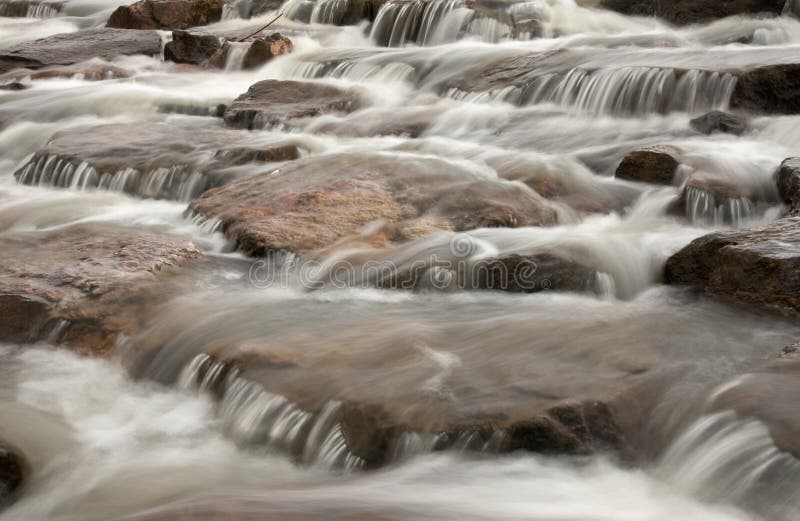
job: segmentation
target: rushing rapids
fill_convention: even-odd
[[[0,5],[0,521],[113,521],[378,519],[596,521],[795,521],[800,518],[800,219],[800,38],[797,2],[567,0],[141,0],[1,0]]]

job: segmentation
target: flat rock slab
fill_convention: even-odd
[[[289,81],[265,80],[252,85],[248,92],[236,98],[224,113],[225,122],[232,127],[249,129],[262,128],[279,124],[291,123],[295,120],[314,117],[323,114],[338,112],[349,112],[359,107],[359,98],[356,92],[318,83]]]
[[[162,41],[157,31],[143,31],[101,28],[96,28],[76,32],[56,35],[0,49],[0,74],[18,68],[36,69],[52,65],[69,65],[97,58],[108,60],[124,55],[141,55],[156,56],[161,53]]]
[[[202,254],[191,241],[178,237],[109,227],[85,225],[48,233],[0,235],[0,342],[30,343],[45,340],[67,345],[82,353],[104,354],[114,343],[117,333],[132,330],[143,315],[148,303],[158,299],[169,270],[199,258]]]
[[[706,292],[750,304],[754,304],[793,313],[800,313],[800,217],[781,219],[762,228],[715,233],[699,238],[668,260],[665,269],[665,279],[667,283],[693,286]]]
[[[532,190],[518,184],[489,178],[451,162],[421,156],[361,153],[314,156],[287,164],[273,171],[239,180],[217,189],[212,189],[191,203],[190,209],[203,217],[220,220],[225,233],[236,241],[240,249],[249,254],[258,256],[277,251],[287,251],[303,254],[330,247],[344,238],[360,233],[365,225],[377,222],[384,224],[383,231],[371,239],[374,245],[382,245],[418,238],[439,230],[460,231],[489,226],[533,226],[555,224],[556,213],[551,204]]]
[[[15,173],[16,180],[24,184],[60,187],[87,188],[100,187],[148,198],[188,200],[213,187],[219,186],[235,178],[236,174],[225,171],[225,168],[253,161],[262,162],[286,161],[299,157],[300,149],[289,139],[282,139],[229,129],[191,118],[182,121],[101,125],[71,129],[58,134]]]

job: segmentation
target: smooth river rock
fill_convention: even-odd
[[[665,268],[665,281],[670,284],[688,285],[717,296],[759,306],[775,309],[793,314],[800,312],[800,216],[778,220],[764,227],[758,228],[714,233],[697,239],[669,259]]]
[[[623,180],[668,185],[673,185],[680,162],[677,158],[679,152],[668,147],[652,147],[634,151],[626,155],[616,170],[615,177]]]
[[[748,122],[744,117],[737,115],[719,111],[713,111],[693,119],[690,122],[690,126],[694,129],[703,134],[709,135],[715,133],[726,133],[736,135],[740,135],[748,130]]]
[[[323,114],[337,112],[349,112],[359,107],[359,98],[356,92],[320,83],[272,80],[265,80],[252,85],[247,93],[241,95],[234,100],[224,113],[225,122],[232,127],[249,129],[260,128],[283,123],[291,124],[295,120],[314,117]]]
[[[222,15],[224,0],[142,0],[130,5],[118,7],[111,15],[106,26],[115,28],[132,29],[154,29],[169,30],[186,29],[197,26],[205,25],[219,21]]]
[[[218,189],[210,190],[191,203],[190,209],[199,215],[211,219],[219,219],[226,234],[237,242],[239,248],[250,255],[260,256],[277,250],[305,254],[334,245],[337,241],[361,232],[366,224],[382,222],[387,230],[374,240],[375,245],[384,245],[425,236],[439,230],[460,231],[489,226],[504,227],[550,225],[556,223],[556,214],[550,203],[531,190],[513,183],[488,179],[448,161],[418,156],[361,153],[314,156],[293,162],[262,174],[238,180]]]
[[[191,241],[178,237],[97,225],[83,225],[47,233],[16,233],[0,237],[0,342],[31,343],[44,340],[69,346],[77,352],[103,355],[112,347],[119,332],[132,331],[143,317],[148,306],[163,297],[164,282],[174,268],[199,258],[202,254]]]
[[[108,60],[124,55],[138,55],[156,56],[161,53],[162,41],[157,31],[140,31],[119,29],[95,28],[72,33],[60,34],[32,41],[20,43],[10,47],[0,48],[0,74],[19,68],[36,69],[53,65],[69,65],[97,58]]]

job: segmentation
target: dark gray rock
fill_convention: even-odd
[[[701,133],[708,135],[712,134],[716,132],[740,135],[747,131],[748,127],[747,121],[744,117],[719,111],[713,111],[690,121],[691,127]]]

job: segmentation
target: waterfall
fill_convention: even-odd
[[[40,2],[21,0],[5,0],[0,3],[0,17],[16,17],[39,18],[51,18],[60,16],[63,8],[63,4],[51,2]]]

